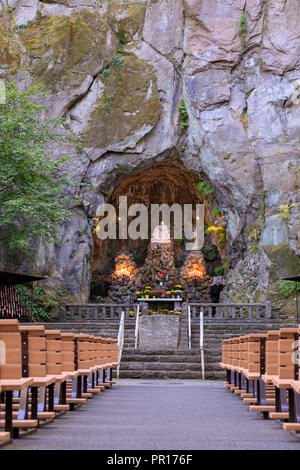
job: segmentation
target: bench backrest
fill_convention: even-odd
[[[103,359],[104,363],[109,364],[113,362],[117,362],[118,360],[118,345],[117,340],[110,338],[101,338]]]
[[[63,333],[62,331],[61,336],[61,344],[62,364],[62,368],[63,372],[73,372],[75,369],[75,363],[74,342],[74,335],[71,333]]]
[[[249,335],[245,335],[240,338],[240,367],[245,370],[244,371],[248,370],[248,349],[249,339]]]
[[[22,354],[22,377],[45,377],[47,374],[47,368],[46,364],[47,360],[46,345],[45,329],[44,326],[36,325],[27,325],[21,324],[20,326],[23,349]]]
[[[61,374],[63,370],[62,363],[62,347],[61,334],[60,330],[45,330],[46,341],[47,361],[47,374],[52,375]]]
[[[295,345],[296,347],[295,341],[299,340],[298,339],[298,328],[280,328],[279,345],[279,379],[289,379],[293,380],[295,377],[295,365],[293,361],[294,359]]]
[[[75,348],[75,358],[76,370],[84,370],[88,369],[93,366],[91,364],[90,340],[90,336],[87,334],[75,334],[74,336]]]
[[[266,334],[251,334],[249,335],[248,358],[248,369],[249,373],[261,374],[265,373],[265,357],[263,354],[263,346],[266,339]]]
[[[229,364],[230,360],[230,346],[229,339],[224,339],[222,343],[222,363],[225,364]]]
[[[0,379],[4,380],[11,379],[19,379],[22,377],[21,366],[22,351],[21,346],[21,338],[18,320],[13,319],[9,320],[0,320],[0,339],[2,346],[2,362],[0,366]]]
[[[279,335],[280,335],[279,331],[267,331],[266,350],[266,375],[274,376],[278,376],[279,358]]]

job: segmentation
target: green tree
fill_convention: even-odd
[[[48,242],[54,240],[58,229],[58,223],[69,218],[71,213],[67,208],[70,200],[61,195],[63,188],[71,182],[64,178],[57,175],[58,168],[68,158],[53,159],[46,147],[46,142],[64,140],[64,139],[55,135],[55,129],[64,123],[60,120],[40,120],[41,113],[46,108],[36,105],[33,101],[34,94],[43,93],[42,88],[34,87],[22,93],[14,83],[6,83],[6,99],[4,104],[0,104],[0,244],[10,249],[19,248],[27,253],[32,240],[38,240],[42,237]]]

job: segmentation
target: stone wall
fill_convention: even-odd
[[[182,162],[185,167],[211,183],[220,207],[227,220],[226,253],[233,268],[242,257],[248,260],[239,272],[249,271],[249,284],[240,285],[241,294],[237,293],[233,281],[236,271],[229,275],[226,296],[232,300],[236,295],[251,296],[253,287],[257,284],[256,297],[262,299],[269,294],[279,275],[299,274],[299,259],[294,256],[300,251],[299,176],[300,127],[298,98],[300,78],[299,33],[300,8],[298,0],[238,0],[234,2],[189,0],[105,1],[67,0],[47,3],[37,0],[0,0],[0,78],[15,81],[23,90],[35,83],[42,83],[49,95],[39,101],[47,106],[50,117],[65,117],[65,128],[59,131],[69,137],[69,142],[49,144],[49,155],[58,156],[69,155],[69,160],[61,171],[84,186],[74,188],[74,196],[78,202],[75,217],[61,227],[58,244],[48,245],[41,243],[37,246],[34,266],[29,266],[18,253],[1,255],[1,270],[29,271],[48,276],[44,285],[80,301],[88,300],[92,257],[92,219],[98,205],[109,197],[113,188],[123,179],[167,158]],[[179,106],[183,99],[188,115],[187,125],[183,129]],[[252,269],[251,247],[257,250],[256,268]],[[281,205],[290,205],[290,215],[283,218]],[[278,270],[280,255],[287,257]],[[241,28],[241,19],[246,16],[246,27]],[[261,233],[260,218],[265,223]]]

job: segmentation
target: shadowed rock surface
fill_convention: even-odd
[[[61,227],[58,244],[47,246],[41,243],[36,248],[34,271],[50,278],[44,285],[56,292],[63,291],[72,300],[86,301],[89,296],[93,260],[92,219],[98,205],[109,197],[120,182],[165,160],[180,162],[182,166],[213,186],[217,203],[227,220],[226,253],[233,269],[220,300],[264,300],[268,298],[291,314],[294,309],[293,300],[279,297],[277,281],[280,276],[299,274],[299,193],[300,109],[298,96],[300,87],[299,30],[300,7],[298,0],[253,0],[230,2],[219,0],[201,3],[197,0],[119,1],[69,0],[47,3],[36,0],[0,1],[0,78],[15,81],[23,90],[33,83],[42,83],[49,95],[40,101],[48,107],[49,116],[66,118],[65,128],[61,132],[71,138],[71,142],[51,144],[53,156],[70,155],[63,171],[77,181],[89,185],[72,189],[78,203],[74,218]],[[1,269],[25,271],[29,266],[18,254],[2,254]],[[183,99],[188,116],[187,126],[183,129],[179,106]],[[289,215],[284,217],[280,207],[290,204]]]

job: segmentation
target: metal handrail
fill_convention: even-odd
[[[119,362],[117,369],[117,378],[119,378],[120,362],[121,364],[122,352],[124,343],[124,339],[125,319],[125,313],[126,312],[122,311],[120,322],[119,330],[118,335],[118,364]]]
[[[203,344],[204,330],[204,325],[203,318],[204,316],[203,311],[201,308],[200,315],[200,348],[201,362],[202,376],[202,380],[205,380],[205,373],[204,354],[204,348]]]
[[[140,307],[138,304],[136,316],[135,334],[135,349],[137,349],[138,342],[139,328],[139,315],[140,317],[139,312]]]
[[[188,348],[191,349],[191,310],[189,305],[188,308]]]

